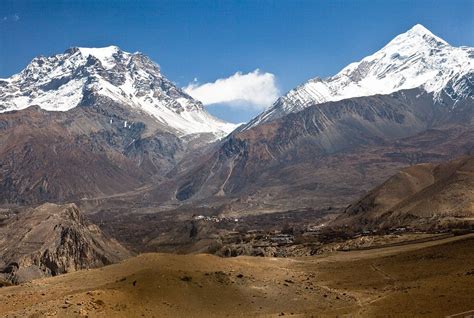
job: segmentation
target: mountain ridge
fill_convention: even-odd
[[[299,112],[289,114],[281,118],[246,129],[236,131],[220,142],[213,151],[202,158],[194,160],[195,166],[179,167],[177,199],[186,202],[190,200],[209,204],[213,200],[217,203],[225,198],[245,209],[246,204],[254,209],[261,204],[277,206],[277,196],[287,210],[323,204],[333,206],[339,198],[339,204],[348,204],[347,199],[371,188],[399,169],[409,164],[411,155],[419,163],[447,159],[472,153],[473,144],[469,139],[472,134],[473,114],[472,97],[458,102],[455,109],[437,104],[429,94],[419,88],[390,94],[355,98],[313,105]],[[448,146],[450,139],[453,146]]]

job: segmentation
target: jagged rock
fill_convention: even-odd
[[[86,221],[75,204],[56,205],[56,204],[47,203],[35,208],[30,208],[19,212],[11,216],[0,228],[0,268],[5,279],[14,283],[18,283],[45,276],[51,276],[83,269],[98,267],[116,262],[130,256],[130,252],[114,240],[106,237],[96,225],[91,224]]]

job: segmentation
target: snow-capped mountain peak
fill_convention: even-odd
[[[466,85],[462,79],[474,72],[474,49],[467,47],[454,47],[432,33],[422,25],[418,24],[406,32],[397,36],[381,49],[372,55],[366,57],[359,62],[351,63],[334,76],[324,79],[314,78],[290,91],[285,95],[281,97],[268,109],[249,123],[246,127],[252,127],[260,123],[272,120],[283,116],[289,113],[299,111],[311,105],[350,98],[380,94],[389,94],[403,89],[421,88],[438,98],[448,85],[452,86],[449,93],[452,98],[462,98]]]
[[[450,45],[446,41],[435,35],[429,30],[420,24],[416,24],[410,29],[408,31],[397,36],[391,41],[386,45],[388,46],[393,45],[397,45],[409,39],[413,39],[417,41],[422,40],[433,45]]]
[[[159,66],[141,52],[131,53],[123,51],[115,45],[101,48],[92,48],[76,47],[68,49],[63,53],[47,57],[41,56],[34,58],[24,70],[6,79],[0,79],[0,112],[23,109],[30,106],[35,105],[49,111],[67,111],[80,105],[92,95],[101,96],[141,112],[147,113],[155,118],[162,126],[179,135],[210,132],[219,137],[225,135],[234,129],[235,125],[218,120],[206,112],[200,102],[194,99],[179,88],[161,74]]]
[[[117,54],[122,51],[116,46],[107,46],[109,47],[97,48],[90,48],[78,47],[77,49],[80,54],[85,57],[92,56],[96,58],[101,62],[104,67],[108,68],[112,68],[116,65],[114,55],[118,55]]]

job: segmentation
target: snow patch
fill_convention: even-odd
[[[98,59],[104,67],[109,69],[114,67],[115,65],[115,60],[113,56],[119,52],[119,48],[116,46],[107,46],[109,47],[97,48],[88,48],[80,47],[78,48],[82,55],[87,58],[90,55]]]

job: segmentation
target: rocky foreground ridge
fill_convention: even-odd
[[[47,203],[40,206],[20,211],[2,210],[0,222],[0,283],[3,279],[3,284],[18,283],[41,277],[53,276],[82,269],[98,267],[116,262],[126,258],[132,255],[116,241],[105,236],[97,226],[86,221],[75,204],[56,205],[56,204]]]

